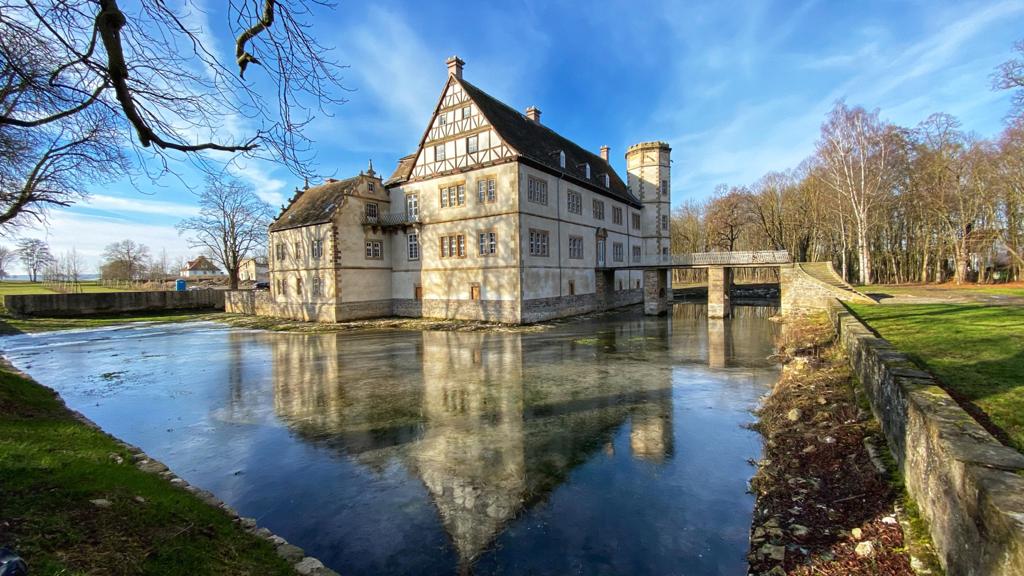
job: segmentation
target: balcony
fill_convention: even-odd
[[[360,221],[363,226],[384,230],[391,229],[405,229],[411,227],[417,227],[420,223],[420,219],[419,214],[410,214],[403,212],[401,213],[381,214],[374,216],[364,215]]]

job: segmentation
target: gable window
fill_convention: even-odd
[[[312,258],[318,260],[322,258],[323,254],[323,239],[314,239],[311,244],[311,254]]]
[[[618,262],[623,262],[624,258],[624,245],[620,242],[614,242],[613,245],[613,261]]]
[[[312,283],[312,296],[322,296],[322,279],[318,276],[314,276]]]
[[[540,256],[544,257],[549,256],[549,234],[547,231],[531,229],[529,231],[529,254],[532,256]]]
[[[409,220],[418,220],[419,212],[419,207],[418,194],[406,194],[406,214]]]
[[[372,260],[383,260],[383,241],[379,240],[372,240],[370,241],[366,241],[365,246],[365,258]]]
[[[407,236],[408,256],[408,260],[412,261],[415,260],[419,260],[420,256],[420,251],[418,238],[418,234],[412,233]]]
[[[470,106],[466,106],[461,109],[461,117],[462,119],[466,119],[470,117],[471,115],[471,108]]]
[[[583,238],[580,236],[569,236],[568,243],[569,259],[583,259]]]
[[[366,220],[370,222],[374,222],[377,220],[379,212],[377,203],[367,203],[365,206],[365,212]]]
[[[641,225],[641,219],[639,213],[635,212],[631,214],[632,218],[632,229],[640,229]]]
[[[479,148],[479,135],[474,135],[466,138],[466,143],[467,153],[474,153],[478,152]]]
[[[465,188],[464,184],[460,184],[440,188],[440,199],[442,208],[461,206],[465,204]]]
[[[594,199],[593,202],[593,217],[597,220],[605,220],[605,206],[604,202],[600,200]]]
[[[496,254],[496,233],[492,231],[487,232],[483,232],[479,234],[479,256],[488,256]]]
[[[447,124],[448,122],[447,113],[440,113],[438,116],[438,126],[443,126]]]
[[[369,182],[368,183],[368,191],[370,192],[374,192],[375,190],[375,183],[371,181]]]
[[[451,235],[440,237],[441,258],[448,258],[457,257],[461,258],[465,257],[465,239],[464,235]]]
[[[439,144],[434,146],[435,161],[441,161],[445,160],[445,148],[444,144]]]
[[[547,181],[530,176],[528,179],[528,193],[527,198],[529,202],[544,205],[548,205],[548,198]]]
[[[641,258],[641,247],[639,246],[633,246],[632,248],[633,262],[640,262]]]
[[[496,201],[496,179],[478,180],[478,199],[480,203],[492,203]]]
[[[612,219],[614,224],[621,225],[623,222],[623,211],[621,207],[612,207]]]
[[[576,191],[569,190],[567,196],[567,208],[568,212],[576,214],[582,214],[582,194]]]

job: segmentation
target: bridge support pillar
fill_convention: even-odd
[[[649,269],[644,271],[644,313],[647,315],[661,315],[667,312],[671,297],[670,269]]]
[[[730,317],[731,313],[730,292],[732,285],[732,269],[724,266],[712,266],[708,268],[708,318],[713,319],[720,319]]]

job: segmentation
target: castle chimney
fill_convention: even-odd
[[[449,76],[453,76],[461,80],[462,78],[462,73],[465,62],[455,54],[454,56],[449,57],[446,62]]]
[[[609,162],[609,158],[610,150],[609,146],[603,145],[600,149],[600,156],[605,162]]]
[[[533,106],[528,107],[525,113],[527,118],[532,121],[540,124],[541,110]]]

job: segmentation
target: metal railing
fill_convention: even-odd
[[[788,251],[782,250],[780,251],[752,251],[712,252],[648,256],[644,260],[644,265],[659,266],[715,266],[719,265],[732,266],[744,265],[748,266],[757,265],[769,265],[788,264],[792,262]]]
[[[368,225],[385,227],[392,226],[401,226],[420,223],[420,219],[418,214],[409,214],[401,211],[401,213],[381,214],[374,216],[363,215],[361,222],[364,225]]]

